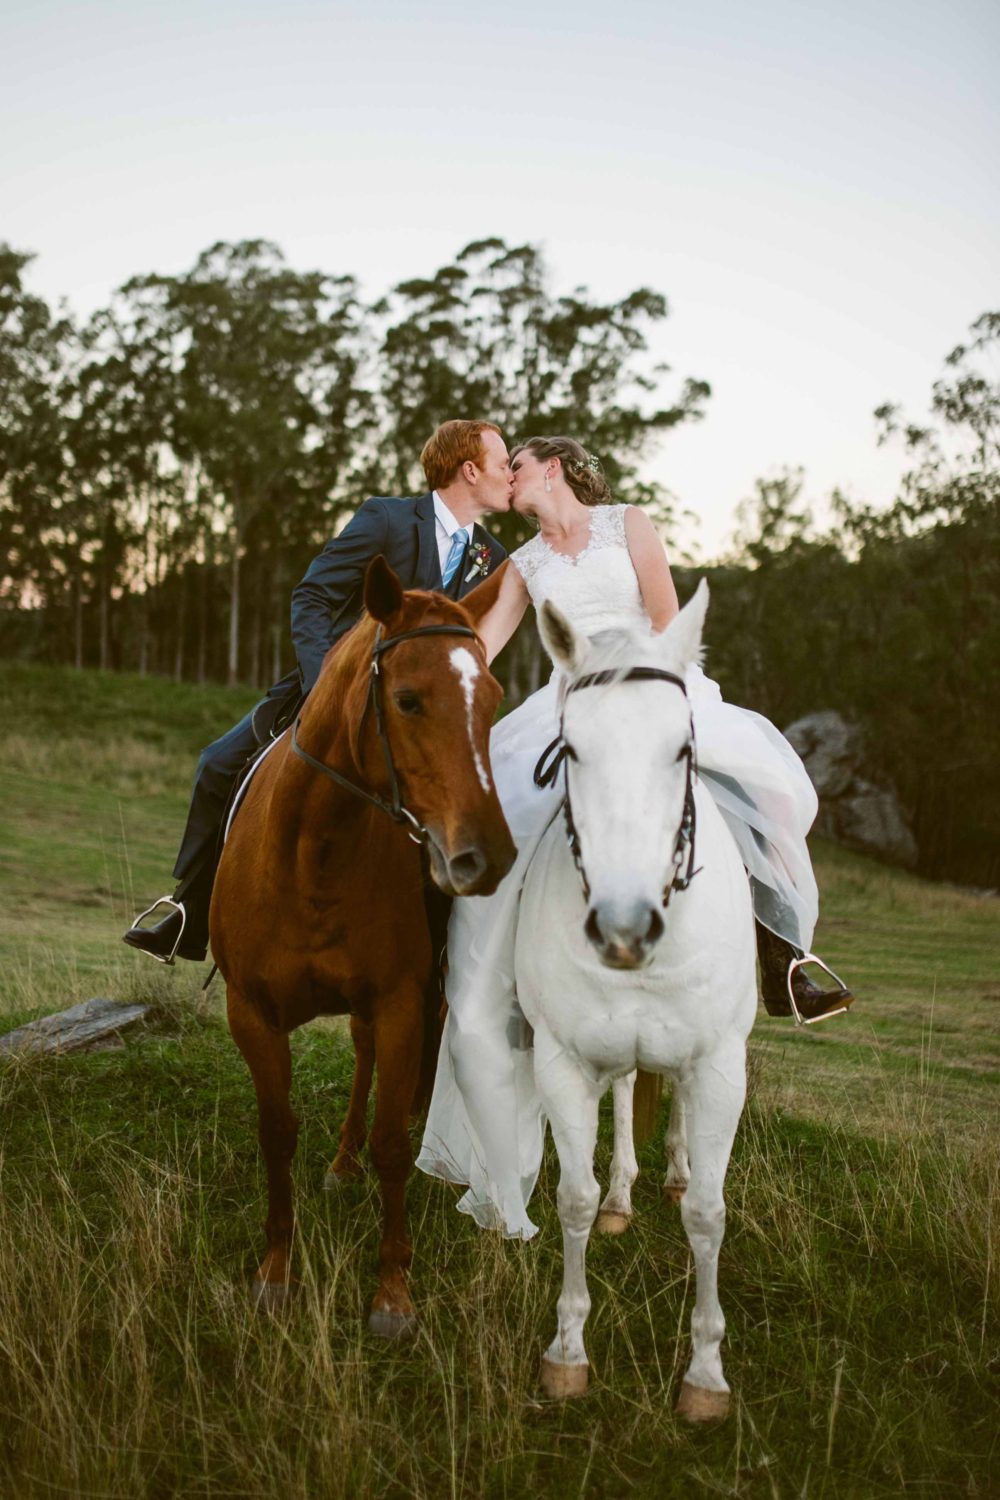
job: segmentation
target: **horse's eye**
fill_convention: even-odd
[[[421,701],[417,693],[404,689],[394,693],[394,702],[401,713],[408,715],[420,714],[422,708]]]

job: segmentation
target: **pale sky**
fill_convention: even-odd
[[[843,0],[823,7],[805,0],[707,0],[697,7],[668,0],[509,0],[492,8],[454,0],[298,1],[5,0],[0,18],[0,238],[38,254],[30,285],[85,316],[133,273],[184,271],[216,239],[274,239],[295,266],[356,275],[371,298],[401,279],[432,273],[472,239],[493,235],[543,246],[557,291],[584,285],[610,299],[646,284],[667,295],[672,315],[655,333],[654,356],[714,387],[704,422],[670,433],[647,468],[702,519],[691,540],[707,558],[726,542],[737,502],[779,465],[803,465],[812,499],[839,485],[855,498],[887,503],[902,465],[899,455],[875,450],[872,407],[893,398],[921,417],[944,357],[982,310],[1000,308],[1000,7],[995,0]]]

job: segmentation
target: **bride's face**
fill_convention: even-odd
[[[534,515],[545,497],[545,475],[552,461],[539,459],[531,449],[521,449],[510,462],[513,476],[512,508],[520,514]]]

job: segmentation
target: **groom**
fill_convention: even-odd
[[[439,426],[420,453],[429,492],[414,498],[377,497],[366,500],[344,530],[324,547],[292,594],[291,620],[297,668],[270,689],[263,700],[233,728],[201,752],[187,822],[174,870],[178,885],[172,897],[163,897],[124,934],[124,942],[166,963],[178,956],[196,961],[206,958],[210,898],[219,854],[223,818],[239,774],[260,747],[291,720],[304,695],[314,686],[329,648],[361,618],[365,570],[376,555],[383,555],[406,587],[440,591],[458,600],[506,558],[505,549],[478,524],[484,513],[508,511],[513,483],[507,449],[498,427],[485,421],[453,420]],[[138,925],[162,904],[170,910],[152,926]]]

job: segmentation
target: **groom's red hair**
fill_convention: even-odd
[[[440,425],[425,444],[421,453],[421,461],[429,488],[439,490],[451,483],[464,463],[471,462],[481,469],[485,461],[482,434],[486,429],[500,434],[499,427],[487,421],[454,419]]]

